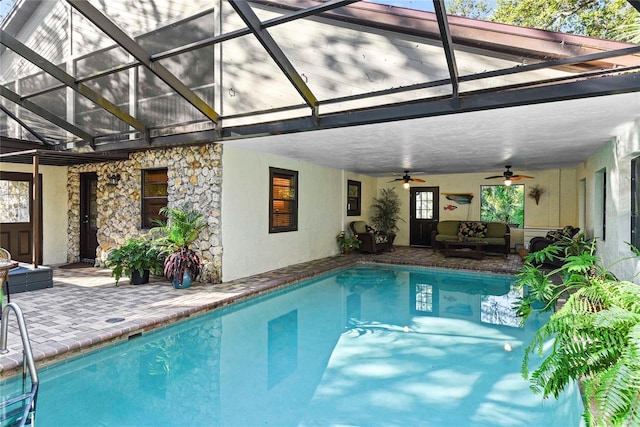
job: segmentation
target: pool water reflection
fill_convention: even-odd
[[[546,319],[536,315],[521,329],[510,308],[517,295],[512,286],[513,277],[432,269],[371,266],[341,270],[277,292],[216,311],[73,360],[42,371],[36,422],[43,426],[181,426],[188,425],[221,426],[306,426],[329,425],[371,426],[580,426],[582,403],[576,386],[556,400],[545,401],[531,392],[519,373],[524,349],[535,331]],[[14,381],[2,384],[3,397],[20,386]]]

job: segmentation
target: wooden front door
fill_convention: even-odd
[[[28,263],[33,262],[34,223],[33,185],[32,173],[0,172],[0,246],[9,251],[13,260]],[[41,196],[36,206],[40,211],[40,218],[42,218],[42,200]],[[42,230],[41,221],[39,230],[35,231],[42,237]],[[36,263],[41,263],[43,259],[38,259]],[[40,174],[40,186],[43,181]],[[39,253],[42,254],[41,242]],[[41,237],[38,241],[42,242]]]
[[[96,251],[98,246],[97,235],[97,173],[84,173],[80,175],[80,261],[94,261],[96,256]]]
[[[439,219],[439,187],[412,187],[410,190],[410,246],[431,246],[431,235],[436,226]]]

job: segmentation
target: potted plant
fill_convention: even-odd
[[[400,216],[401,205],[399,197],[394,188],[383,188],[380,192],[380,197],[373,199],[374,203],[371,207],[374,210],[370,217],[372,224],[382,233],[386,235],[389,242],[389,246],[391,247],[395,238],[395,233],[398,229],[397,224],[399,220],[405,221]]]
[[[345,231],[341,231],[336,237],[336,239],[342,254],[349,254],[352,250],[360,248],[360,241],[357,237],[352,235],[348,235]]]
[[[527,262],[520,276],[520,282],[532,287],[530,293],[517,304],[518,314],[525,318],[534,310],[554,309],[560,296],[566,296],[566,302],[536,333],[530,344],[525,348],[522,369],[523,377],[530,378],[532,390],[546,397],[551,396],[557,397],[568,384],[574,381],[582,381],[585,403],[584,419],[589,426],[601,425],[622,426],[638,425],[640,393],[640,352],[640,286],[627,281],[619,280],[602,265],[600,259],[594,255],[595,245],[592,240],[588,249],[578,243],[569,248],[550,246],[527,257]],[[559,254],[565,258],[562,267],[552,271],[545,271],[533,265],[533,258]],[[535,353],[546,357],[536,370],[529,372],[530,356]],[[558,274],[562,280],[558,283],[553,281],[552,276]],[[639,250],[629,244],[636,257],[640,255]],[[532,303],[539,302],[537,309]]]
[[[153,245],[151,241],[143,237],[130,238],[124,245],[109,251],[105,264],[112,269],[111,275],[115,278],[116,286],[123,275],[130,277],[130,284],[141,284],[148,283],[149,279],[150,273],[157,274],[162,270],[163,260],[160,254],[160,250]]]
[[[196,252],[188,247],[196,240],[201,231],[207,227],[204,215],[188,206],[178,208],[162,208],[159,212],[167,218],[167,224],[156,228],[153,232],[158,232],[162,235],[154,241],[167,256],[164,262],[164,274],[173,284],[175,288],[188,288],[201,272],[201,262]]]

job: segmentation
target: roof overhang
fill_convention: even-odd
[[[67,166],[91,163],[100,163],[127,160],[129,154],[116,152],[102,153],[83,153],[67,151],[58,151],[49,149],[45,149],[39,144],[28,141],[23,141],[4,137],[0,137],[0,163],[31,164],[36,156],[40,165],[55,166]]]

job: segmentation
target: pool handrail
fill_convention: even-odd
[[[13,310],[16,316],[18,327],[22,341],[23,347],[23,357],[27,365],[31,381],[31,391],[7,402],[3,402],[3,406],[9,404],[28,398],[28,404],[24,406],[24,411],[20,425],[24,425],[27,421],[29,412],[31,415],[31,424],[33,424],[39,381],[32,350],[24,318],[22,311],[16,303],[8,303],[2,309],[2,315],[0,327],[0,354],[4,354],[8,353],[7,345],[8,329],[8,317],[10,310]],[[24,380],[25,374],[23,369],[23,378]]]
[[[4,354],[8,353],[7,345],[8,327],[8,315],[10,310],[13,310],[16,316],[19,330],[23,346],[23,351],[27,364],[32,383],[34,384],[38,384],[38,377],[36,369],[31,346],[22,311],[16,303],[7,303],[2,310],[2,317],[0,331],[0,354]]]

